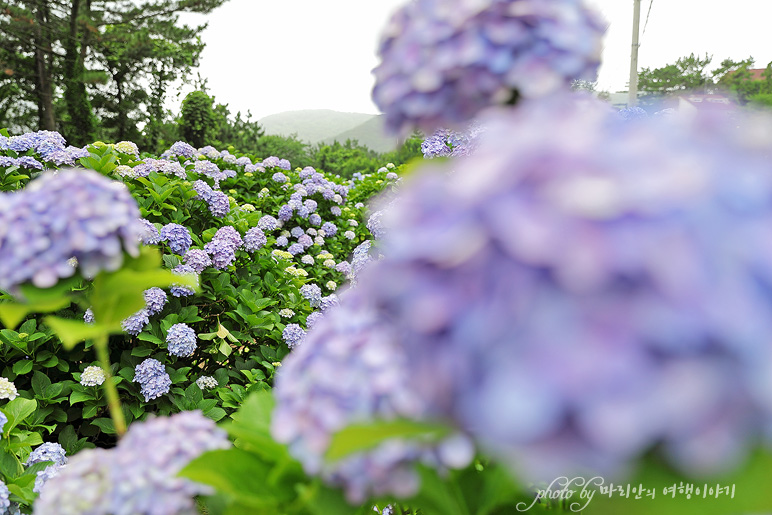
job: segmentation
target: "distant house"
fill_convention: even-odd
[[[732,111],[736,104],[729,98],[723,95],[717,94],[698,94],[685,94],[678,97],[676,109],[680,112],[691,113],[715,113]]]

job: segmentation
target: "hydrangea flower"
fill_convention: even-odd
[[[197,339],[195,331],[185,323],[178,323],[171,326],[167,332],[166,341],[168,349],[170,355],[181,357],[189,357],[195,352]]]
[[[28,466],[41,462],[50,461],[57,465],[61,466],[66,464],[68,460],[64,448],[59,443],[53,442],[46,442],[34,449],[27,458],[25,465]]]
[[[95,320],[94,317],[93,311],[91,307],[89,307],[84,313],[83,319],[86,324],[93,324]]]
[[[349,230],[344,232],[344,237],[349,240],[353,240],[356,236],[356,234],[352,231]]]
[[[162,311],[168,300],[167,295],[161,288],[153,287],[144,291],[144,298],[149,316],[152,316]]]
[[[291,206],[287,204],[283,204],[280,208],[277,216],[280,221],[285,222],[289,221],[292,216],[293,210]]]
[[[149,323],[149,312],[147,308],[143,308],[122,321],[121,326],[125,332],[133,336],[137,336]]]
[[[86,449],[80,452],[46,484],[34,506],[36,514],[86,515],[154,513],[159,514],[182,515],[196,512],[195,496],[210,494],[211,489],[177,475],[184,466],[205,452],[229,447],[226,434],[199,411],[187,411],[167,417],[159,417],[133,423],[124,437],[111,449]],[[147,475],[152,470],[152,479]]]
[[[192,238],[188,229],[179,224],[174,223],[170,223],[163,226],[160,233],[162,241],[166,241],[173,253],[182,256],[186,253],[192,244]]]
[[[335,216],[341,216],[342,212],[339,206],[332,206],[330,209],[331,214],[332,214]]]
[[[294,256],[301,254],[305,252],[305,247],[300,243],[292,243],[287,249],[287,251]]]
[[[14,383],[10,381],[4,377],[0,377],[0,399],[4,399],[13,400],[18,396],[18,392]]]
[[[247,231],[244,237],[244,246],[246,251],[250,252],[254,252],[262,248],[267,242],[267,238],[263,231],[258,227],[253,227]]]
[[[318,204],[315,200],[311,199],[306,199],[303,203],[304,207],[306,207],[309,213],[312,213],[317,210]]]
[[[349,275],[351,271],[351,264],[347,261],[341,261],[335,265],[335,270],[345,275]]]
[[[311,307],[315,308],[320,306],[321,299],[322,293],[321,289],[318,285],[311,283],[301,286],[299,291],[304,298],[309,301]]]
[[[43,470],[36,473],[35,483],[33,487],[33,492],[40,494],[42,491],[45,485],[51,478],[56,477],[63,466],[58,465],[50,465]]]
[[[76,257],[81,273],[91,279],[101,270],[114,271],[122,265],[124,252],[138,256],[141,228],[137,204],[123,183],[111,180],[99,173],[88,170],[63,169],[53,173],[44,173],[29,183],[25,189],[9,193],[0,193],[0,269],[0,289],[8,291],[25,282],[44,288],[52,286],[60,279],[72,276],[76,270],[67,261]]]
[[[231,226],[224,226],[217,231],[211,241],[204,245],[204,250],[211,255],[213,266],[219,270],[224,270],[234,262],[236,257],[235,251],[243,245],[243,241],[237,230]]]
[[[307,316],[306,323],[306,328],[310,331],[319,320],[324,317],[323,313],[319,311],[314,311]]]
[[[218,382],[214,377],[210,376],[200,376],[194,383],[202,390],[213,389],[219,386]]]
[[[292,309],[286,308],[279,310],[279,315],[282,317],[286,318],[290,318],[295,315],[295,313]]]
[[[84,386],[99,386],[103,384],[105,380],[105,376],[104,372],[101,367],[97,366],[87,366],[81,374],[80,384]]]
[[[720,471],[741,461],[749,445],[765,440],[772,415],[770,392],[772,308],[768,294],[772,267],[764,234],[772,221],[772,178],[768,174],[769,121],[743,120],[737,124],[674,124],[657,118],[627,124],[601,106],[570,101],[532,105],[488,117],[489,130],[475,157],[437,166],[415,178],[388,215],[390,231],[383,241],[384,260],[371,264],[356,285],[398,329],[397,341],[406,354],[412,389],[426,401],[431,415],[453,421],[530,482],[581,471],[614,475],[629,468],[634,460],[657,447],[684,473],[701,474]]]
[[[618,112],[619,116],[624,120],[630,121],[631,120],[638,120],[648,118],[648,113],[643,109],[637,106],[631,106],[622,109]]]
[[[301,262],[304,264],[312,265],[316,263],[314,257],[308,254],[304,254],[301,258]]]
[[[372,99],[385,115],[387,128],[392,132],[404,134],[417,127],[429,132],[440,127],[467,122],[488,106],[507,103],[519,94],[527,98],[541,97],[559,90],[568,90],[574,79],[593,80],[599,68],[605,24],[579,0],[466,0],[460,3],[450,0],[418,0],[408,3],[394,14],[383,34],[379,49],[381,64],[373,71],[376,81]]]
[[[203,270],[212,265],[211,259],[205,250],[199,249],[189,249],[183,257],[183,262],[191,267],[196,273],[200,274]]]
[[[284,329],[282,333],[282,337],[284,341],[290,349],[292,349],[300,344],[306,336],[306,332],[297,324],[288,324]]]
[[[268,168],[278,167],[279,165],[279,158],[275,156],[269,156],[269,157],[263,160],[261,164],[261,166],[267,169]]]
[[[141,225],[140,236],[140,240],[143,244],[148,245],[157,245],[161,240],[161,235],[159,231],[154,224],[143,218],[140,218],[139,221]]]
[[[375,239],[379,239],[383,238],[385,234],[385,230],[383,226],[382,219],[383,211],[377,211],[372,213],[368,219],[366,226],[371,233]]]
[[[172,270],[172,274],[183,276],[194,276],[198,281],[198,275],[193,267],[187,264],[180,264]],[[170,287],[170,291],[174,297],[178,297],[194,295],[195,291],[187,286],[179,284],[175,284]]]
[[[283,247],[287,246],[289,242],[287,237],[282,235],[282,236],[277,237],[276,241],[276,245],[282,247]]]
[[[312,246],[314,242],[312,238],[309,235],[305,234],[298,237],[298,244],[302,245],[304,249]]]
[[[279,223],[277,219],[272,216],[268,215],[263,215],[260,219],[257,224],[258,228],[265,232],[269,232],[275,230],[279,227]]]
[[[482,127],[477,123],[472,123],[463,131],[455,131],[443,128],[437,130],[421,144],[421,149],[425,159],[431,159],[437,157],[445,157],[469,155],[473,153],[477,146],[480,136],[483,132]],[[393,172],[389,172],[386,176],[387,179],[397,179],[397,174]]]
[[[4,413],[0,412],[0,438],[2,437],[4,425],[8,422],[7,416]]]
[[[153,358],[147,358],[135,367],[135,375],[133,381],[139,383],[141,388],[141,392],[144,397],[146,402],[159,397],[169,392],[171,384],[170,376],[166,373],[164,365],[159,361]]]
[[[139,157],[139,151],[138,147],[134,142],[128,141],[120,141],[114,145],[115,150],[119,151],[119,152],[136,157]]]
[[[308,474],[317,475],[335,487],[343,487],[350,502],[361,502],[368,497],[386,495],[409,496],[417,491],[419,482],[414,466],[418,461],[442,469],[450,466],[464,466],[474,457],[474,450],[468,440],[456,436],[434,448],[414,442],[397,440],[388,441],[369,451],[355,454],[333,463],[325,461],[324,456],[333,435],[348,425],[380,419],[409,418],[422,414],[422,401],[410,390],[405,364],[405,356],[396,344],[389,327],[378,318],[361,297],[322,316],[317,311],[308,317],[307,324],[312,327],[302,345],[296,348],[286,357],[277,373],[274,391],[277,403],[272,418],[272,434],[277,441],[288,444],[290,453],[300,461]]]
[[[197,150],[191,145],[185,142],[181,141],[177,141],[169,148],[169,153],[173,155],[188,158],[193,158],[197,154]]]
[[[321,225],[322,221],[322,219],[320,215],[316,213],[314,213],[309,216],[309,223],[312,225],[317,226]]]
[[[9,499],[10,493],[7,486],[4,481],[0,480],[0,513],[5,513],[10,507],[11,503]]]
[[[334,236],[337,232],[337,226],[331,222],[325,222],[322,226],[322,230],[324,231],[326,237],[327,236]]]
[[[273,173],[272,180],[275,182],[282,184],[282,183],[286,183],[289,179],[284,174],[280,172]]]
[[[229,197],[220,191],[213,191],[206,202],[212,215],[218,218],[224,218],[230,211]]]

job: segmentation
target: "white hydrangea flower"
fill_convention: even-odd
[[[334,291],[337,287],[337,284],[333,281],[328,281],[325,285],[327,289]]]
[[[103,384],[105,380],[105,376],[104,372],[101,367],[97,366],[88,366],[81,374],[80,383],[84,386],[98,386]]]
[[[295,313],[292,309],[286,308],[279,310],[279,314],[281,317],[290,318],[295,315]]]
[[[194,382],[201,390],[217,388],[219,384],[215,378],[211,376],[201,376]]]
[[[4,399],[13,400],[18,396],[18,392],[13,382],[4,377],[0,377],[0,399]]]

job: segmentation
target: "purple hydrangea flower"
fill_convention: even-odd
[[[351,264],[347,261],[342,261],[338,263],[337,263],[335,267],[336,271],[337,271],[345,275],[348,275],[351,271]]]
[[[268,168],[278,167],[279,165],[279,158],[275,156],[269,156],[269,157],[263,160],[262,162],[262,166],[267,169]]]
[[[147,308],[143,308],[137,312],[122,321],[121,326],[125,332],[133,336],[137,336],[149,323],[149,312]]]
[[[278,165],[278,167],[284,170],[288,171],[291,169],[291,165],[288,159],[280,159]]]
[[[290,233],[292,237],[297,238],[305,233],[304,229],[302,227],[298,227],[296,226],[290,230]]]
[[[301,326],[293,323],[294,324],[288,324],[284,329],[282,333],[282,337],[284,341],[290,349],[292,349],[301,344],[306,335],[305,329],[304,331]]]
[[[265,215],[260,218],[257,225],[262,231],[267,232],[273,231],[279,227],[279,223],[277,219],[269,215]]]
[[[309,216],[309,223],[312,225],[317,226],[321,225],[322,221],[322,219],[320,215],[316,213],[314,213]]]
[[[237,230],[231,226],[224,226],[217,231],[212,239],[209,243],[205,244],[204,249],[211,255],[213,266],[219,270],[224,270],[236,260],[235,251],[243,245],[243,241]]]
[[[244,245],[245,249],[249,252],[254,252],[258,250],[264,246],[267,242],[267,238],[263,231],[258,227],[253,227],[247,231],[244,237]]]
[[[35,483],[33,487],[33,492],[40,494],[48,481],[53,478],[57,476],[60,471],[63,467],[59,465],[54,464],[47,467],[43,470],[36,473]]]
[[[379,239],[383,238],[386,233],[382,221],[383,211],[377,211],[372,213],[368,219],[366,226],[371,233],[375,239]]]
[[[292,218],[293,210],[291,206],[287,204],[280,206],[278,214],[278,219],[283,222],[287,222]]]
[[[305,234],[299,236],[297,241],[300,244],[305,248],[307,248],[313,245],[313,240],[309,235]]]
[[[167,302],[167,294],[161,288],[153,287],[144,291],[144,298],[149,316],[152,316],[161,312]]]
[[[25,189],[9,193],[0,193],[0,289],[8,291],[27,281],[41,288],[53,286],[59,279],[72,276],[76,269],[67,261],[76,257],[81,274],[91,279],[101,270],[114,271],[122,265],[124,252],[138,256],[141,227],[137,203],[123,184],[109,179],[97,172],[86,170],[64,169],[54,173],[44,173],[29,183]]]
[[[59,443],[53,442],[47,442],[42,444],[33,450],[28,457],[25,463],[26,466],[30,466],[37,463],[49,461],[56,465],[61,466],[66,464],[68,460],[64,448]]]
[[[193,158],[197,154],[197,150],[191,145],[185,142],[181,141],[177,141],[169,148],[169,153],[173,155],[188,158]]]
[[[312,199],[306,199],[304,202],[304,206],[308,209],[309,213],[313,213],[317,209],[318,205],[316,201]]]
[[[35,169],[39,170],[43,170],[44,168],[43,164],[38,161],[38,160],[31,156],[21,156],[16,159],[14,164],[22,168]]]
[[[326,222],[322,225],[321,229],[326,233],[324,234],[328,237],[336,235],[337,231],[338,230],[336,225],[330,222]]]
[[[111,449],[86,449],[80,452],[46,484],[35,504],[35,513],[55,513],[61,515],[84,515],[136,513],[175,514],[196,513],[195,496],[209,494],[211,489],[177,475],[184,466],[205,452],[229,447],[226,433],[199,411],[186,411],[169,417],[159,417],[133,423],[124,437]],[[147,475],[152,470],[152,479]]]
[[[83,317],[86,324],[93,324],[95,320],[92,308],[89,307],[85,312]]]
[[[312,308],[318,308],[321,304],[321,299],[322,293],[321,289],[318,285],[311,283],[301,286],[299,291],[304,298],[308,300]]]
[[[285,183],[289,180],[288,179],[284,174],[280,172],[277,172],[273,174],[272,179],[273,181],[282,184],[280,183]]]
[[[192,243],[192,238],[188,229],[179,224],[174,223],[170,223],[163,226],[160,233],[161,235],[161,240],[167,242],[172,252],[181,256],[187,252]]]
[[[303,245],[299,243],[293,243],[287,248],[287,252],[288,252],[294,256],[301,254],[305,251],[305,249]]]
[[[333,189],[331,188],[325,188],[322,192],[322,197],[326,200],[331,200],[335,197],[335,193]]]
[[[605,24],[579,0],[488,0],[457,2],[449,0],[419,0],[408,3],[393,15],[383,35],[379,50],[381,63],[373,72],[376,78],[372,99],[385,114],[389,131],[405,134],[415,126],[429,132],[443,126],[458,124],[472,119],[485,107],[510,101],[515,91],[526,98],[541,97],[559,90],[568,90],[573,79],[593,79],[599,65]]]
[[[330,209],[331,214],[332,214],[335,216],[341,216],[342,212],[341,208],[338,206],[332,206]]]
[[[190,266],[195,272],[199,274],[203,272],[203,270],[212,265],[211,259],[205,250],[199,249],[191,249],[186,252],[183,258],[184,263]]]
[[[155,399],[169,392],[171,384],[170,376],[166,373],[164,365],[159,361],[153,358],[147,358],[135,367],[135,375],[133,381],[139,383],[141,387],[141,392],[145,399],[145,402]]]
[[[204,181],[200,179],[193,182],[192,186],[194,190],[198,194],[196,198],[200,198],[205,201],[208,202],[214,190]]]
[[[330,309],[340,304],[340,301],[337,295],[333,293],[327,296],[321,298],[319,306],[322,312],[326,312]]]
[[[749,445],[763,438],[772,419],[772,399],[768,389],[772,360],[768,339],[772,326],[772,305],[769,298],[772,270],[766,235],[772,221],[772,179],[767,172],[770,140],[750,137],[769,130],[769,122],[742,118],[739,123],[674,124],[654,118],[627,125],[601,106],[570,101],[540,103],[489,116],[489,131],[474,157],[427,169],[406,188],[388,216],[392,229],[382,242],[385,259],[369,266],[356,285],[398,329],[397,341],[406,354],[411,388],[427,402],[431,415],[453,421],[530,482],[582,471],[613,475],[629,468],[637,458],[657,447],[682,471],[696,475],[720,471],[742,459]]]
[[[189,357],[195,352],[197,339],[195,331],[185,323],[178,323],[171,326],[167,332],[166,341],[168,349],[170,355],[181,357]]]
[[[389,327],[378,319],[362,298],[322,315],[317,312],[308,316],[307,323],[312,328],[301,345],[293,349],[278,372],[274,391],[277,402],[272,419],[272,434],[278,441],[288,444],[290,453],[302,463],[307,473],[320,476],[335,487],[343,487],[349,500],[356,503],[372,496],[391,495],[408,496],[418,491],[419,481],[414,466],[418,461],[441,469],[467,465],[475,454],[469,440],[456,436],[435,447],[408,441],[388,441],[366,452],[354,454],[332,464],[324,460],[332,435],[349,425],[370,421],[374,419],[414,418],[423,412],[421,400],[410,390],[404,355],[395,342]]]
[[[277,237],[276,242],[276,246],[282,247],[286,247],[289,243],[288,239],[287,237],[282,235],[282,236]]]
[[[227,195],[220,191],[212,191],[212,192],[207,202],[209,209],[212,215],[218,218],[223,218],[230,212],[230,204]]]
[[[307,316],[306,322],[306,326],[307,330],[311,330],[318,321],[324,317],[323,313],[319,311],[314,311]]]
[[[143,244],[148,245],[157,245],[161,240],[161,236],[159,231],[154,224],[143,218],[140,218],[139,221],[142,225],[141,229],[140,240]]]

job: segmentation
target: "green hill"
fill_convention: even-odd
[[[326,140],[356,127],[378,115],[359,113],[347,113],[330,110],[301,110],[297,111],[288,111],[267,116],[259,120],[260,124],[264,127],[266,134],[273,134],[285,136],[296,133],[300,140],[313,144]]]
[[[333,137],[324,140],[325,143],[331,143],[336,140],[343,143],[348,139],[355,140],[360,144],[380,153],[391,151],[396,149],[398,145],[398,138],[388,135],[384,132],[383,115],[375,115],[374,117],[360,124],[353,128],[338,134]]]

